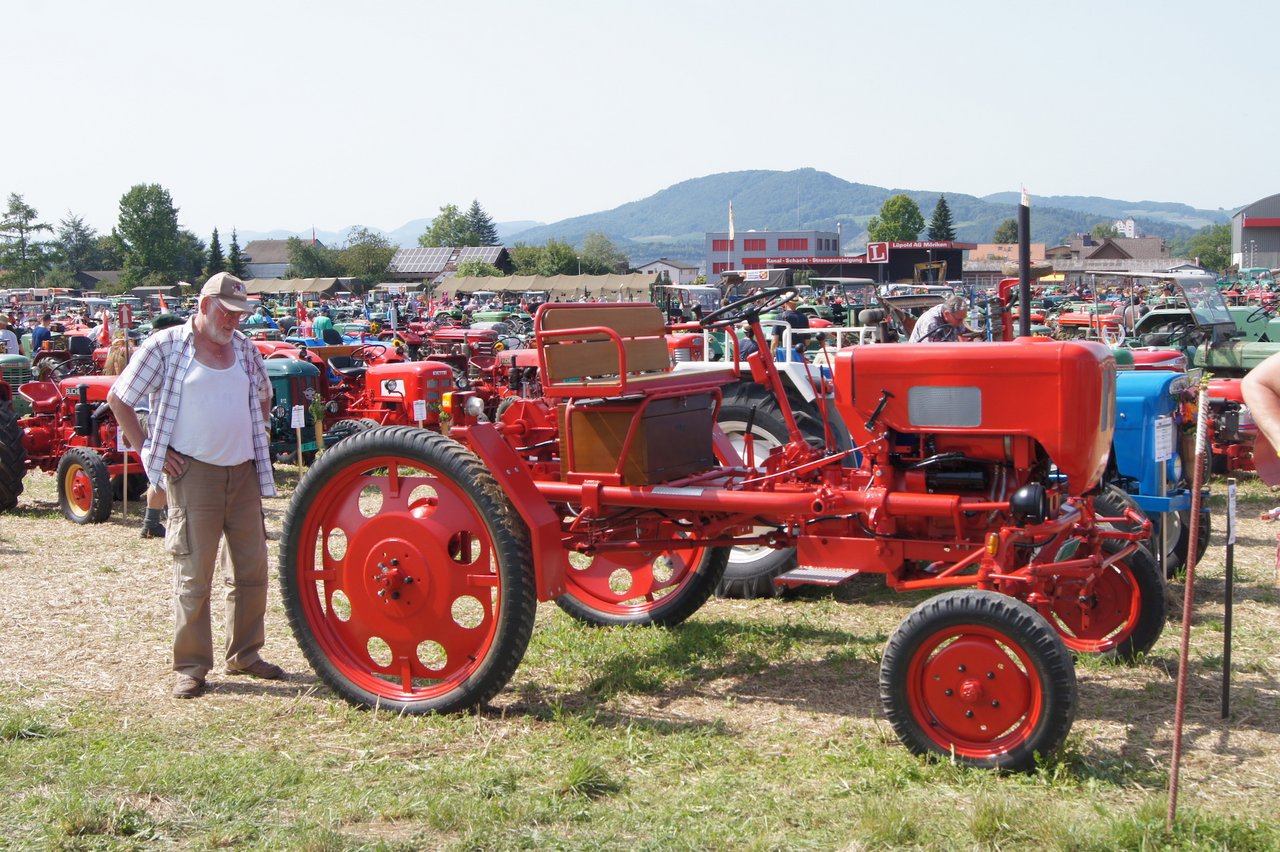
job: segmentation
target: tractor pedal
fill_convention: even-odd
[[[774,581],[776,585],[792,588],[804,585],[837,586],[849,580],[860,573],[859,569],[843,569],[812,566],[801,566],[778,576]]]

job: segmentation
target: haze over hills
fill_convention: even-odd
[[[425,232],[432,222],[430,218],[414,219],[390,232],[370,226],[371,231],[383,234],[395,245],[406,248],[418,246],[418,237]],[[277,229],[269,231],[240,231],[237,236],[242,246],[252,240],[267,239],[286,239],[293,237],[310,240],[312,234],[311,230],[297,231]],[[499,239],[508,244],[512,242],[512,236],[543,224],[529,219],[516,221],[495,223]],[[326,246],[337,246],[346,242],[350,227],[338,231],[316,229],[315,238]],[[230,234],[219,234],[224,245],[229,242]]]
[[[889,197],[903,192],[917,202],[927,223],[941,193],[945,193],[959,242],[990,242],[998,224],[1016,215],[1019,193],[1007,192],[980,197],[944,191],[886,188],[852,182],[812,168],[789,171],[754,170],[722,173],[686,180],[644,198],[607,210],[545,224],[529,222],[496,222],[502,243],[540,244],[555,238],[578,246],[589,232],[602,232],[638,265],[663,256],[700,265],[704,260],[705,232],[728,230],[728,202],[734,203],[736,233],[753,230],[837,230],[838,225],[846,251],[860,250],[867,240],[866,225]],[[1169,238],[1184,237],[1205,226],[1229,222],[1230,211],[1198,209],[1178,202],[1128,201],[1097,197],[1057,196],[1031,196],[1033,242],[1061,243],[1073,234],[1089,232],[1095,224],[1133,217],[1142,233]],[[432,221],[425,218],[412,221],[386,234],[397,246],[412,247]],[[239,235],[242,245],[252,239],[310,237],[310,232],[245,232]],[[317,231],[316,236],[329,246],[343,243],[347,232]]]

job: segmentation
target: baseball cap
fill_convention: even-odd
[[[225,272],[219,272],[209,278],[200,291],[200,295],[202,299],[207,296],[215,297],[224,308],[230,311],[245,312],[251,311],[253,307],[247,298],[247,292],[244,282],[237,277]]]

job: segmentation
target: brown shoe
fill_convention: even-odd
[[[202,695],[206,685],[204,680],[180,673],[176,677],[175,684],[171,696],[176,699],[189,699],[196,698]]]
[[[227,667],[227,675],[245,675],[257,678],[271,680],[277,680],[285,678],[285,671],[279,666],[260,659],[243,668],[237,668]]]

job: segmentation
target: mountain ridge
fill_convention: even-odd
[[[611,209],[572,217],[548,224],[524,221],[495,223],[502,243],[509,246],[517,243],[542,244],[554,238],[578,246],[589,232],[603,233],[637,265],[662,257],[698,264],[704,262],[705,233],[728,230],[728,204],[733,201],[736,232],[772,230],[840,230],[845,251],[857,251],[866,243],[868,222],[890,196],[905,193],[918,204],[927,224],[940,195],[946,196],[958,242],[990,243],[998,224],[1016,216],[1020,193],[1004,192],[980,196],[945,191],[881,187],[849,181],[812,167],[792,170],[741,170],[690,178]],[[1170,239],[1183,238],[1205,226],[1229,221],[1230,211],[1199,209],[1179,202],[1131,201],[1094,196],[1031,196],[1032,241],[1057,245],[1077,233],[1087,233],[1095,224],[1133,217],[1142,233]],[[396,245],[413,248],[432,220],[422,217],[384,234]],[[310,238],[310,232],[274,231],[240,233],[242,243],[255,239]],[[345,231],[316,231],[316,237],[330,246],[345,242]]]

